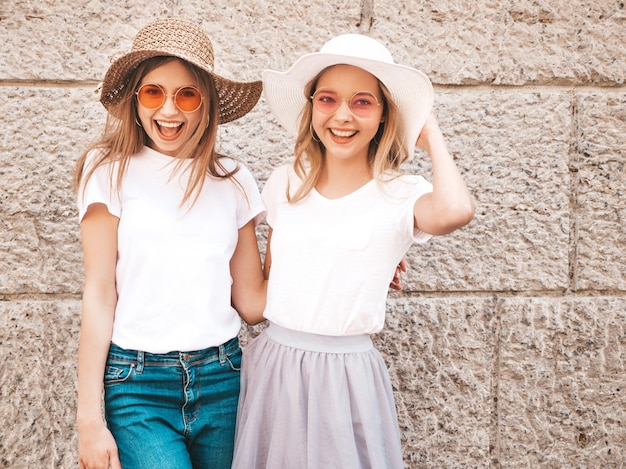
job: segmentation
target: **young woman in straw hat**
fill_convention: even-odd
[[[234,461],[234,468],[402,468],[403,459],[392,391],[386,368],[368,336],[383,329],[388,281],[410,244],[455,231],[472,220],[474,209],[470,194],[446,147],[444,139],[431,110],[433,95],[431,83],[421,71],[395,63],[385,46],[366,36],[349,34],[333,38],[319,52],[303,56],[286,72],[264,71],[263,84],[266,99],[280,123],[296,137],[294,163],[276,169],[262,189],[270,231],[265,266],[269,281],[265,313],[270,325],[245,349]],[[415,145],[428,153],[432,164],[432,185],[421,176],[401,174],[400,165],[412,156]]]
[[[218,155],[215,148],[217,125],[243,116],[253,108],[261,93],[261,81],[245,83],[228,80],[213,72],[213,50],[209,38],[195,24],[171,19],[154,22],[141,29],[134,40],[132,50],[112,63],[102,83],[101,102],[109,113],[103,136],[78,161],[76,178],[85,268],[85,280],[78,364],[78,408],[79,456],[81,468],[167,469],[202,468],[231,468],[241,355],[237,339],[241,316],[251,324],[260,321],[265,300],[263,274],[254,230],[265,211],[252,174],[235,160]],[[106,425],[101,416],[101,395],[104,387]]]

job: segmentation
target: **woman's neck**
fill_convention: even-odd
[[[321,195],[329,199],[336,199],[347,195],[357,190],[372,180],[372,172],[366,161],[360,160],[344,160],[331,158],[325,160],[316,183],[315,188]]]

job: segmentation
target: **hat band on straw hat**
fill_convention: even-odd
[[[214,80],[219,100],[219,123],[226,123],[237,119],[248,113],[256,104],[261,95],[262,81],[240,82],[230,80],[214,73],[214,56],[212,43],[204,31],[194,23],[172,18],[154,21],[142,28],[136,35],[130,52],[121,56],[111,64],[103,81],[100,101],[107,110],[115,116],[115,110],[126,90],[131,74],[141,62],[154,57],[163,56],[177,57],[190,63],[212,76]]]

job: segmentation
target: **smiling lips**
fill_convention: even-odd
[[[356,130],[352,130],[348,131],[333,129],[331,127],[330,131],[332,135],[340,138],[349,138],[355,135],[357,132]]]
[[[177,138],[181,131],[185,123],[179,122],[173,122],[161,121],[157,120],[155,122],[159,133],[164,140],[173,140]]]

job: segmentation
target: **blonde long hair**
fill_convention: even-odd
[[[212,77],[207,73],[186,61],[172,56],[160,56],[145,60],[131,73],[128,84],[123,91],[124,95],[115,109],[115,115],[122,116],[119,120],[109,112],[101,138],[86,150],[77,161],[74,177],[74,186],[76,190],[82,190],[99,166],[115,162],[120,163],[115,179],[111,171],[111,185],[119,191],[131,158],[148,144],[148,138],[142,127],[137,124],[137,106],[134,94],[141,80],[147,73],[164,64],[174,60],[180,61],[195,79],[198,87],[205,98],[202,104],[202,117],[195,131],[181,149],[178,156],[181,164],[188,158],[192,159],[188,183],[180,206],[190,201],[193,205],[208,174],[218,178],[231,178],[239,169],[238,164],[233,171],[228,171],[219,160],[222,156],[215,150],[219,120],[218,94]],[[87,157],[92,150],[101,150],[93,164],[86,168]]]
[[[402,126],[402,117],[387,88],[378,80],[379,89],[383,96],[383,107],[382,121],[376,135],[370,142],[368,152],[368,162],[375,180],[380,181],[384,175],[400,175],[400,166],[410,157],[399,130]],[[287,198],[290,203],[295,203],[305,198],[314,187],[319,177],[325,159],[325,149],[322,143],[314,138],[312,124],[312,102],[310,98],[314,93],[318,82],[323,73],[333,66],[323,70],[305,86],[304,91],[307,101],[302,111],[294,151],[294,170],[297,176],[301,179],[302,183],[292,195],[289,186],[287,192]]]

